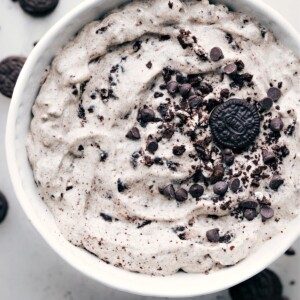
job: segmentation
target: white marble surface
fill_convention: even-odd
[[[10,204],[9,213],[4,223],[0,225],[0,300],[17,300],[21,299],[40,300],[60,299],[73,300],[126,300],[153,299],[135,296],[119,292],[106,287],[84,276],[72,268],[48,247],[29,222],[20,207],[14,195],[8,174],[5,158],[4,135],[7,113],[9,106],[10,100],[0,95],[0,188],[6,195]],[[46,18],[36,19],[24,14],[17,3],[10,0],[0,0],[0,60],[9,55],[28,55],[33,47],[33,43],[39,40],[49,27],[67,12],[83,0],[61,0],[55,12]],[[294,245],[297,250],[297,255],[293,257],[284,256],[271,266],[281,277],[285,286],[285,295],[289,296],[291,300],[299,300],[300,287],[298,283],[300,276],[300,240]],[[263,0],[281,12],[300,32],[300,2],[296,0]],[[203,300],[230,300],[226,291],[213,295],[197,298]],[[293,280],[296,284],[290,284]]]

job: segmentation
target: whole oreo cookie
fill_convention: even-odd
[[[23,10],[31,15],[36,16],[43,16],[48,14],[52,12],[56,7],[59,1],[60,0],[19,0],[19,2]]]
[[[267,269],[246,281],[238,285],[233,287],[229,290],[232,300],[282,300],[282,296],[283,290],[281,282],[279,278],[273,271]]]
[[[228,148],[236,150],[243,150],[252,144],[259,133],[260,129],[260,119],[256,107],[240,99],[231,99],[226,102],[216,107],[212,112],[209,121],[210,126],[213,138],[216,144],[222,148]]]
[[[21,70],[26,60],[26,57],[10,56],[0,62],[0,93],[10,98],[11,98],[17,80]]]

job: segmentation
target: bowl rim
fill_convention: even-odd
[[[208,294],[229,288],[229,287],[245,280],[259,272],[279,257],[299,236],[300,232],[296,230],[291,230],[280,239],[285,241],[282,247],[274,250],[272,255],[266,256],[263,264],[254,264],[249,267],[247,272],[238,276],[238,280],[231,280],[221,274],[227,274],[223,270],[219,271],[221,282],[216,284],[217,288],[208,287],[203,293],[203,286],[196,287],[190,290],[186,287],[183,289],[166,290],[161,282],[166,278],[176,277],[176,275],[163,277],[153,277],[142,274],[137,274],[138,276],[147,277],[149,281],[153,281],[147,288],[134,283],[127,285],[125,279],[123,283],[115,283],[113,278],[107,278],[102,275],[94,273],[82,268],[79,263],[72,259],[68,255],[61,247],[51,241],[46,232],[40,225],[39,220],[27,204],[26,192],[21,184],[22,180],[16,160],[17,150],[15,146],[15,139],[16,121],[19,107],[22,102],[22,91],[28,79],[31,70],[34,66],[38,59],[42,56],[43,50],[47,45],[48,41],[57,35],[65,25],[75,18],[81,15],[92,6],[97,3],[103,3],[110,0],[86,0],[68,13],[52,26],[42,38],[30,54],[22,70],[15,88],[11,102],[7,120],[6,133],[6,157],[10,176],[14,190],[18,200],[26,215],[36,229],[49,246],[61,257],[72,266],[89,277],[110,287],[124,291],[145,296],[164,297],[171,297],[175,298],[182,297],[190,297]],[[261,11],[273,22],[285,29],[296,42],[300,50],[300,38],[299,34],[293,26],[288,23],[281,15],[268,5],[258,0],[242,0],[244,3]],[[233,2],[230,0],[216,0],[220,3]],[[184,275],[179,276],[193,276],[194,274]],[[131,273],[124,270],[124,274]]]

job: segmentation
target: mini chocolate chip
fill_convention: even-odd
[[[257,215],[256,209],[247,208],[247,210],[246,208],[243,212],[243,216],[249,221],[252,221]]]
[[[214,166],[212,176],[211,174],[210,180],[212,184],[214,184],[218,182],[219,181],[221,181],[224,175],[224,169],[223,164],[216,164],[218,165]]]
[[[229,89],[222,89],[220,92],[220,94],[221,98],[225,98],[226,99],[230,96],[230,92]]]
[[[265,221],[272,218],[274,216],[274,212],[272,208],[268,206],[263,206],[260,211],[261,217],[262,215],[262,220]]]
[[[241,201],[239,204],[239,206],[243,208],[256,209],[258,205],[258,203],[256,201],[252,200],[243,200],[245,201]]]
[[[226,193],[228,189],[228,185],[227,183],[223,181],[218,181],[220,182],[215,183],[213,187],[213,189],[214,193],[221,196],[225,195],[225,193]]]
[[[215,243],[219,242],[220,237],[219,233],[219,229],[217,228],[209,230],[206,232],[206,236],[209,242]]]
[[[212,86],[209,84],[205,82],[201,82],[199,87],[200,91],[204,94],[208,94],[212,92],[213,90]]]
[[[203,102],[203,98],[199,96],[193,95],[195,96],[192,96],[188,99],[189,105],[191,109],[198,109],[201,105]]]
[[[261,107],[264,111],[267,111],[271,109],[273,105],[273,100],[271,98],[267,97],[263,99],[262,99],[260,103]]]
[[[275,101],[279,100],[279,99],[281,96],[282,95],[280,89],[273,87],[271,87],[268,91],[267,93],[268,97],[274,100]]]
[[[202,196],[204,192],[204,187],[201,185],[197,184],[193,184],[189,189],[189,192],[193,198],[198,198]]]
[[[237,65],[235,63],[231,63],[231,64],[226,65],[223,70],[224,73],[228,75],[235,74],[237,71]]]
[[[183,84],[179,86],[179,92],[182,97],[186,97],[188,96],[190,91],[192,87],[189,83],[185,83],[187,84]]]
[[[181,156],[186,150],[185,146],[183,145],[179,146],[174,146],[173,149],[173,154],[177,156]]]
[[[215,47],[211,49],[210,53],[210,57],[212,61],[216,62],[224,58],[224,56],[222,51],[219,47]]]
[[[263,162],[266,164],[269,164],[275,161],[276,161],[276,157],[274,153],[270,151],[268,151],[264,149],[262,151]]]
[[[178,83],[175,81],[171,81],[169,82],[168,82],[166,87],[168,92],[171,94],[175,94],[178,90]]]
[[[179,202],[183,202],[187,200],[188,198],[188,193],[185,189],[181,188],[180,187],[177,191],[176,189],[175,195],[175,199]]]
[[[136,127],[134,127],[129,130],[129,131],[126,135],[127,138],[131,140],[139,140],[140,138],[140,133],[138,128]]]
[[[239,190],[240,186],[240,180],[237,178],[235,178],[231,180],[230,185],[230,190],[234,193],[235,193]]]
[[[223,157],[222,155],[224,163],[228,166],[230,166],[234,163],[234,159],[235,157],[233,151],[230,149],[228,148],[223,151]]]
[[[155,116],[155,114],[153,110],[148,108],[145,108],[140,111],[141,116],[141,120],[144,122],[150,122],[154,120]]]
[[[169,185],[167,185],[162,191],[163,195],[170,200],[171,199],[175,198],[175,190],[173,185],[171,184]]]
[[[273,190],[277,191],[280,186],[284,183],[284,179],[279,175],[274,175],[271,179],[270,184],[269,182],[269,187]]]
[[[154,139],[149,139],[147,143],[147,150],[152,153],[155,153],[158,149],[158,144],[156,140]]]
[[[272,119],[270,123],[270,129],[274,132],[279,132],[283,129],[284,125],[282,120],[280,119],[282,118],[277,117],[273,119]]]

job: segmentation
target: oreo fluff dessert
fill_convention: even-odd
[[[132,271],[155,275],[169,275],[179,271],[205,273],[236,264],[274,236],[284,232],[287,224],[299,214],[299,139],[300,63],[294,54],[278,42],[271,33],[250,16],[231,11],[223,5],[212,5],[207,1],[169,1],[153,0],[133,2],[109,14],[102,20],[90,23],[70,42],[55,57],[33,107],[33,117],[27,144],[28,154],[40,196],[52,212],[62,233],[68,241],[91,252],[107,263]]]

